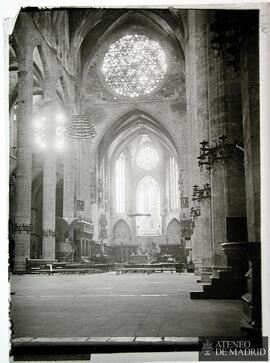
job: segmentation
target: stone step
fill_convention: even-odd
[[[190,293],[190,298],[193,299],[240,299],[245,290],[242,283],[239,281],[234,279],[234,277],[231,271],[219,271],[219,277],[215,277],[211,278],[211,284],[203,284],[203,291],[199,292],[199,291]]]

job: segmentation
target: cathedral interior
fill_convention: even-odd
[[[236,320],[243,334],[256,335],[261,334],[260,249],[260,142],[258,10],[194,10],[170,8],[166,9],[132,9],[79,8],[43,10],[25,8],[19,13],[9,44],[9,113],[10,117],[9,164],[9,218],[10,272],[14,278],[31,278],[27,274],[40,273],[36,278],[49,278],[46,273],[54,274],[60,286],[66,272],[76,273],[83,269],[90,281],[113,273],[111,279],[142,277],[141,272],[157,276],[161,275],[170,281],[180,271],[179,278],[193,278],[195,286],[188,293],[188,299],[201,303],[216,300],[241,303]],[[95,274],[87,274],[94,269]]]

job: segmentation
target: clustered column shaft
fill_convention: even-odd
[[[15,262],[14,271],[20,271],[25,269],[25,259],[30,257],[31,215],[31,194],[32,172],[32,150],[30,141],[32,134],[31,124],[32,106],[33,84],[33,51],[31,47],[24,44],[21,49],[22,54],[19,61],[18,84],[18,107],[17,152],[16,191],[17,195],[16,202],[16,217],[15,254]],[[27,38],[25,34],[25,39]]]
[[[56,170],[55,151],[55,147],[53,143],[55,139],[55,107],[53,107],[53,102],[47,107],[47,112],[48,118],[46,121],[47,129],[47,145],[48,153],[47,151],[44,158],[43,175],[43,228],[42,251],[42,259],[55,259],[55,210],[56,188]]]

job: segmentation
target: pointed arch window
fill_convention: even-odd
[[[170,155],[169,166],[169,182],[170,202],[170,206],[171,210],[178,210],[179,208],[179,185],[178,187],[179,170],[178,165],[174,157],[175,156]]]
[[[160,235],[161,231],[160,201],[160,189],[159,184],[153,177],[149,176],[145,176],[138,184],[136,193],[137,201],[137,212],[140,214],[147,214],[142,216],[138,216],[136,219],[137,229],[137,235]]]
[[[10,131],[9,136],[10,134],[10,155],[14,156],[15,158],[17,155],[17,116],[18,108],[17,103],[16,103],[13,108],[13,110],[11,114],[10,125],[9,124]]]
[[[116,193],[116,213],[125,213],[125,179],[126,170],[125,172],[126,166],[126,158],[124,153],[122,153],[117,160],[115,166],[115,171],[116,179],[115,177],[116,187],[115,191]]]

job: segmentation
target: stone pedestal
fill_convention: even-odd
[[[261,257],[260,242],[245,242],[245,253],[248,260],[249,265],[249,269],[245,275],[247,282],[247,291],[241,298],[243,302],[243,312],[242,317],[240,323],[241,327],[247,335],[260,335],[262,327],[261,306],[262,303],[261,298]]]
[[[201,278],[201,282],[204,283],[209,283],[211,281],[212,271],[212,267],[210,266],[202,266]]]
[[[214,275],[216,273],[218,277],[211,277],[211,285],[203,285],[203,292],[191,292],[191,299],[240,299],[243,294],[247,291],[247,286],[245,276],[247,269],[248,263],[247,256],[245,252],[245,248],[246,242],[229,242],[222,244],[222,249],[227,257],[228,263],[228,268],[223,270],[219,270],[213,271]]]
[[[222,248],[225,253],[227,257],[228,265],[228,275],[234,287],[235,293],[241,295],[247,291],[247,285],[246,281],[245,274],[247,270],[248,264],[247,256],[245,252],[246,248],[245,245],[247,244],[244,242],[229,242],[222,244]]]

